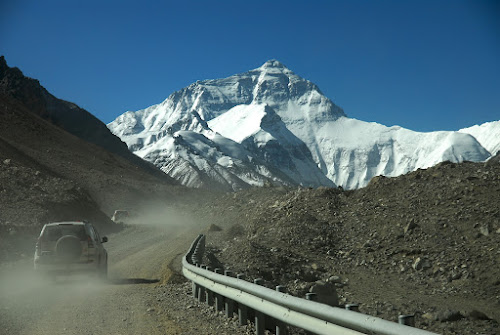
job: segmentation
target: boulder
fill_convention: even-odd
[[[323,303],[332,306],[336,307],[339,303],[338,296],[336,289],[335,284],[331,282],[316,281],[308,291],[312,293],[316,293],[317,297],[317,302]]]

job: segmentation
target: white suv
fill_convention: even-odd
[[[128,210],[115,210],[115,211],[111,219],[114,222],[118,224],[122,224],[128,219],[130,215]]]
[[[98,274],[102,278],[107,278],[108,258],[107,252],[101,244],[108,241],[107,237],[100,238],[99,234],[92,224],[85,222],[60,222],[45,224],[41,231],[40,235],[36,244],[36,248],[34,258],[34,267],[37,272],[45,273],[52,276],[60,274],[68,274],[80,272],[93,272]]]

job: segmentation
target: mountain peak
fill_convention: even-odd
[[[288,69],[287,67],[277,60],[276,59],[272,59],[267,61],[260,67],[263,68],[271,68],[284,69]]]
[[[7,76],[21,77],[25,77],[24,76],[20,70],[16,67],[9,67],[4,56],[0,56],[0,79],[2,79]]]

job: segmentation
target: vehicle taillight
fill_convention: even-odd
[[[37,240],[35,247],[35,249],[36,255],[40,256],[41,252],[40,251],[40,243],[41,245],[40,236]]]
[[[35,249],[37,255],[40,256],[44,246],[44,240],[42,236],[40,236],[37,240],[36,244]]]

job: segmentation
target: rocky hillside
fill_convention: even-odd
[[[260,277],[265,279],[268,286],[285,285],[292,294],[303,296],[319,281],[336,289],[340,303],[359,303],[362,312],[396,321],[399,314],[416,314],[417,327],[429,329],[442,334],[500,334],[500,249],[500,164],[492,160],[488,163],[442,163],[426,170],[420,170],[395,178],[375,177],[367,187],[354,191],[327,188],[309,189],[262,188],[230,194],[210,202],[199,209],[199,214],[215,223],[222,231],[213,226],[208,232],[207,240],[210,252],[207,262],[247,274],[250,279]]]
[[[24,231],[30,236],[27,243],[33,248],[32,238],[39,230],[41,225],[50,221],[90,219],[105,230],[111,227],[109,218],[115,209],[137,206],[143,201],[154,198],[172,198],[172,193],[176,192],[173,180],[149,164],[142,162],[136,163],[140,160],[130,153],[126,153],[126,146],[107,130],[103,124],[95,126],[93,121],[84,123],[87,134],[94,134],[98,143],[94,143],[90,138],[82,139],[86,134],[72,134],[64,120],[71,120],[74,113],[76,121],[82,117],[91,120],[93,116],[72,104],[58,100],[51,95],[33,79],[25,78],[19,70],[6,67],[5,60],[0,58],[0,243],[4,246],[8,243],[15,249],[16,240],[5,241],[6,236],[19,234]],[[50,116],[51,104],[57,105],[62,114],[54,113],[52,118],[46,118],[46,111]],[[3,247],[0,256],[9,254]],[[19,242],[27,240],[20,237]],[[66,110],[62,106],[69,106]]]
[[[99,146],[111,152],[119,155],[123,157],[144,169],[150,170],[150,173],[158,173],[158,170],[137,157],[130,152],[122,141],[108,130],[105,124],[90,113],[73,103],[59,99],[52,95],[40,84],[38,80],[24,76],[20,69],[16,68],[11,68],[8,66],[4,56],[0,56],[0,94],[4,96],[10,97],[19,102],[30,112],[42,118],[76,136],[86,141]]]

